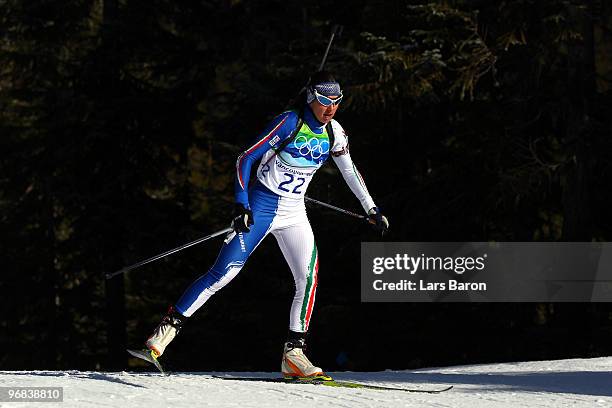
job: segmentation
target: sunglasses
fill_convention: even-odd
[[[342,93],[339,97],[335,98],[337,99],[332,99],[319,93],[318,93],[316,89],[313,89],[314,92],[313,92],[318,102],[322,105],[326,107],[332,105],[339,105],[343,97]]]

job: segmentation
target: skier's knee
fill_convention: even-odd
[[[211,280],[215,282],[219,281],[225,275],[225,271],[219,271],[217,268],[216,270],[213,266],[208,272],[208,274]]]

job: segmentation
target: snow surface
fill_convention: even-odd
[[[449,407],[612,407],[612,357],[605,358],[509,363],[423,369],[410,371],[358,372],[331,373],[336,379],[357,381],[386,386],[415,388],[454,385],[452,390],[437,395],[361,389],[345,389],[306,384],[288,384],[229,381],[210,377],[211,373],[178,373],[165,377],[157,373],[54,371],[0,371],[0,386],[64,386],[64,403],[0,403],[1,408],[12,407],[126,407],[259,407]],[[215,373],[215,375],[232,375],[276,377],[279,373],[242,373]]]

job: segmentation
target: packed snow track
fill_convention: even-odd
[[[234,381],[212,378],[211,374],[222,375],[276,377],[278,373],[176,373],[165,377],[157,373],[66,371],[0,371],[0,387],[63,387],[63,402],[53,402],[18,404],[10,402],[0,402],[2,408],[21,406],[49,408],[56,406],[64,408],[101,407],[145,408],[168,407],[314,407],[463,407],[468,408],[491,407],[612,407],[612,358],[565,360],[493,364],[401,371],[330,373],[338,380],[356,381],[391,387],[424,388],[436,388],[452,385],[452,390],[439,394],[416,394],[397,391],[333,388],[319,385]]]

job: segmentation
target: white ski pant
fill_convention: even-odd
[[[290,312],[289,329],[296,332],[307,332],[314,304],[317,285],[318,255],[313,233],[307,217],[303,198],[295,199],[278,196],[262,186],[251,190],[250,203],[255,223],[248,233],[230,233],[226,239],[217,259],[208,272],[193,282],[175,305],[176,309],[185,316],[189,317],[197,310],[215,293],[227,284],[240,272],[249,256],[266,236],[271,233],[275,236],[281,251],[293,275],[295,286],[295,292]]]

